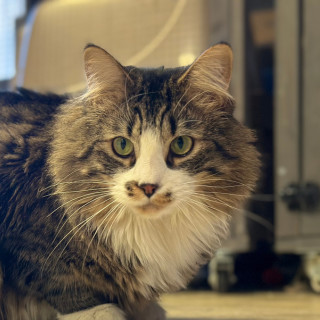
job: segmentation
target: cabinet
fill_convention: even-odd
[[[276,216],[276,251],[285,252],[309,253],[315,251],[320,252],[320,212],[319,199],[320,173],[320,54],[319,32],[320,24],[319,18],[320,12],[320,1],[314,0],[300,1],[296,0],[290,1],[281,0],[276,2],[277,21],[276,66],[275,117],[275,158]],[[308,192],[312,192],[311,199],[306,199]],[[311,190],[307,189],[311,184]]]

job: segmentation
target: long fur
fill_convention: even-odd
[[[227,234],[229,221],[253,190],[259,173],[259,155],[254,146],[255,135],[232,117],[234,102],[227,90],[231,74],[232,52],[227,45],[221,44],[209,49],[189,67],[170,69],[142,69],[123,66],[102,49],[91,45],[85,51],[85,70],[88,81],[88,92],[76,98],[52,95],[42,95],[22,89],[16,93],[4,93],[0,95],[0,234],[0,319],[13,320],[52,319],[57,314],[60,320],[79,319],[92,319],[165,320],[165,312],[155,301],[161,293],[185,288],[202,264],[208,262]],[[170,145],[180,136],[189,136],[193,145],[184,155],[177,155]],[[134,150],[125,157],[116,152],[113,143],[120,136],[131,141]],[[153,188],[153,195],[147,194],[145,185]]]

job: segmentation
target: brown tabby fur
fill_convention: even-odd
[[[22,89],[15,93],[1,93],[0,98],[0,193],[0,291],[1,319],[16,320],[9,310],[23,308],[20,304],[30,305],[29,318],[32,311],[34,319],[51,319],[55,317],[53,309],[65,314],[107,303],[117,304],[126,312],[129,319],[138,319],[149,302],[157,298],[161,292],[176,290],[186,285],[200,266],[208,261],[219,243],[204,243],[201,239],[202,252],[198,252],[195,264],[185,265],[184,270],[179,271],[183,276],[183,282],[171,283],[164,274],[163,284],[146,285],[142,280],[148,267],[138,253],[132,252],[129,259],[122,257],[114,243],[104,234],[117,229],[117,215],[108,213],[117,211],[117,204],[108,192],[114,175],[134,167],[138,157],[138,151],[127,158],[115,157],[109,140],[105,138],[111,136],[126,136],[136,142],[143,132],[150,130],[161,131],[164,148],[168,149],[172,138],[179,132],[192,136],[196,142],[190,155],[178,158],[169,152],[165,160],[168,168],[189,173],[196,181],[195,191],[206,205],[201,217],[206,221],[211,221],[213,214],[217,222],[208,225],[220,238],[224,236],[228,216],[240,206],[253,190],[259,171],[258,154],[254,146],[255,138],[251,131],[236,121],[232,116],[234,102],[227,91],[231,72],[231,51],[227,45],[222,44],[207,50],[190,68],[164,69],[141,69],[122,66],[101,49],[90,45],[85,52],[85,63],[89,92],[75,99],[53,95],[41,95]],[[142,198],[143,194],[136,181],[128,181],[127,190],[135,200]],[[173,200],[170,192],[157,197],[157,206],[164,206]],[[105,189],[104,197],[93,191]],[[160,267],[166,261],[158,261]]]

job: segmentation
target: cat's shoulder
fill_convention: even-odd
[[[28,132],[43,128],[48,124],[57,112],[60,105],[65,103],[68,97],[54,94],[42,94],[26,89],[20,88],[15,91],[0,92],[0,134],[1,132],[0,141],[3,143],[9,139],[5,138],[9,135],[12,139],[14,136],[16,141],[21,141],[21,135],[26,135]]]
[[[34,154],[37,149],[39,154],[49,139],[49,127],[60,105],[66,102],[67,97],[53,94],[42,94],[24,89],[19,89],[13,92],[0,92],[0,166],[13,165],[13,159],[17,164],[17,160],[31,161],[29,155]]]
[[[48,114],[48,112],[53,111],[60,105],[66,102],[68,96],[64,95],[59,95],[50,93],[46,94],[38,93],[37,92],[22,88],[19,88],[15,91],[6,91],[0,92],[0,116],[4,116],[7,114],[13,114],[22,113],[27,110],[30,113],[34,112],[39,114],[44,113]]]

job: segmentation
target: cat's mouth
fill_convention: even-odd
[[[138,213],[146,214],[150,214],[158,212],[162,209],[163,209],[163,206],[160,206],[152,203],[148,203],[146,204],[141,206],[137,206],[136,209],[140,212]]]
[[[155,201],[149,200],[147,203],[140,205],[135,206],[134,208],[137,213],[147,216],[155,216],[163,213],[167,211],[168,207],[169,208],[172,201],[168,201],[164,202],[160,201]]]

